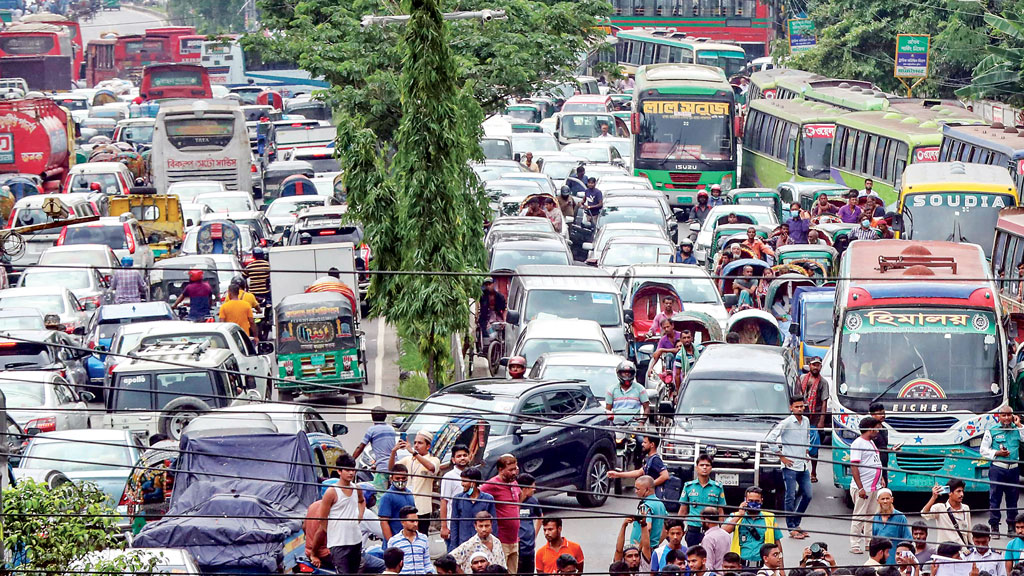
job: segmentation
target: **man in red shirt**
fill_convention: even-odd
[[[804,399],[807,405],[807,416],[810,421],[810,446],[808,450],[811,464],[811,482],[817,482],[816,470],[818,453],[821,440],[820,435],[828,420],[828,414],[825,408],[825,390],[826,382],[821,375],[822,362],[821,358],[811,356],[808,360],[808,372],[802,375],[798,380],[799,393]]]
[[[519,472],[517,460],[512,454],[505,454],[498,458],[497,467],[497,475],[489,480],[480,487],[481,491],[491,495],[494,499],[497,516],[498,531],[497,536],[503,548],[508,566],[518,566],[519,550],[518,540],[520,519],[519,504],[521,500],[521,490],[516,480]]]
[[[578,573],[584,573],[584,556],[581,547],[576,543],[562,537],[562,519],[553,517],[545,517],[542,521],[544,535],[547,543],[536,551],[536,569],[538,574],[558,574],[557,559],[564,554],[568,554],[576,558]]]

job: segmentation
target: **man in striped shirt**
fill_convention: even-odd
[[[262,302],[269,298],[270,294],[270,266],[267,258],[265,249],[261,247],[257,247],[253,249],[253,260],[246,265],[243,271],[243,275],[249,283],[249,292]]]
[[[418,531],[419,519],[417,507],[412,506],[405,506],[400,510],[399,515],[402,525],[402,531],[389,539],[385,548],[398,548],[404,553],[402,569],[401,574],[415,574],[436,573],[430,557],[430,545],[427,536]]]

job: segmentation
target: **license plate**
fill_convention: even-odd
[[[322,353],[318,355],[312,355],[310,361],[312,366],[326,366],[326,357]]]
[[[715,480],[720,483],[724,486],[739,486],[739,474],[721,473],[715,475]]]
[[[354,371],[344,371],[337,375],[341,378],[353,378],[355,375]]]
[[[920,487],[927,486],[931,486],[935,484],[935,478],[931,476],[912,474],[907,474],[906,484],[910,486]]]

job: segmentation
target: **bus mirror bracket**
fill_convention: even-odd
[[[893,231],[902,233],[904,230],[904,220],[903,215],[895,212],[891,212],[886,215],[886,219],[891,221],[890,227]]]

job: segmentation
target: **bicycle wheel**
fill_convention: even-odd
[[[489,344],[487,351],[488,368],[489,374],[493,377],[497,375],[500,365],[502,350],[502,343],[496,339]]]

